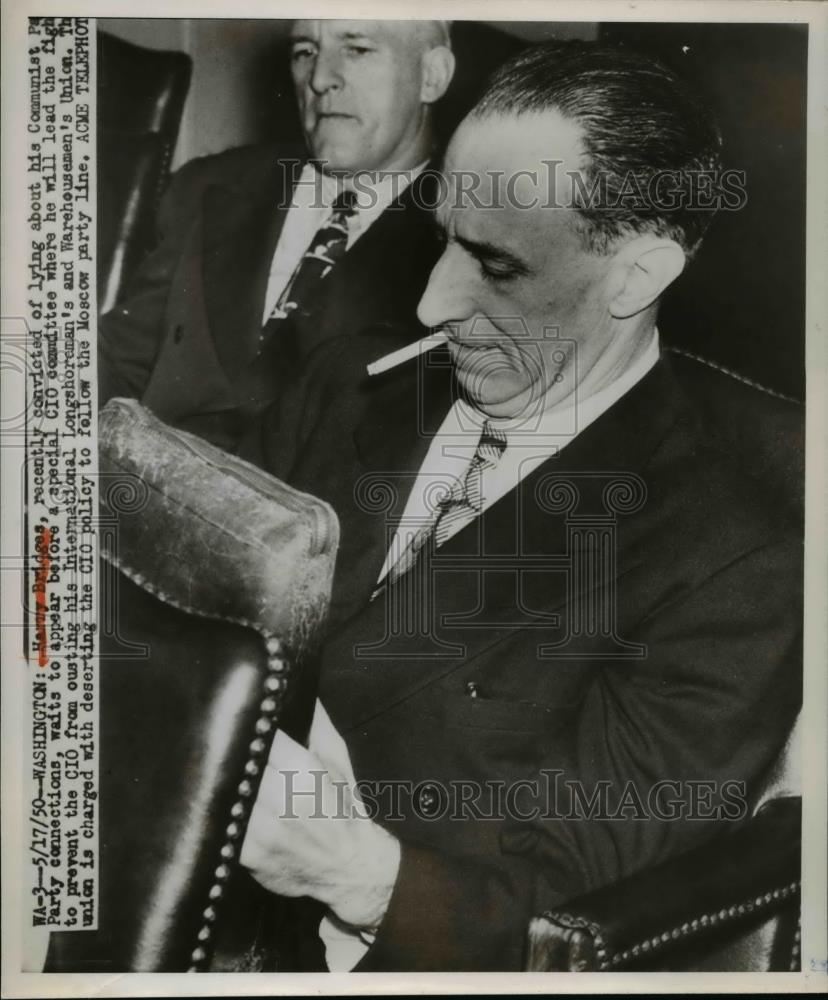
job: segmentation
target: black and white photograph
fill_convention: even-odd
[[[12,5],[4,14],[3,571],[3,996],[131,996],[407,992],[822,991],[826,985],[826,211],[826,11],[815,3],[444,3],[422,4],[200,5]]]

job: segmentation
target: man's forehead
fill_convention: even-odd
[[[501,174],[507,179],[528,172],[539,172],[538,168],[552,161],[559,162],[564,170],[580,170],[584,162],[583,128],[578,122],[565,116],[554,107],[544,111],[511,114],[505,113],[481,117],[469,116],[461,124],[450,141],[445,157],[445,167],[448,172],[476,171],[481,173],[486,181]]]
[[[338,40],[345,40],[353,38],[361,38],[379,41],[397,37],[414,30],[410,22],[400,21],[349,19],[302,19],[294,22],[291,31],[291,38],[295,40],[299,38],[319,40],[324,36]]]
[[[448,184],[443,198],[435,213],[438,223],[452,235],[472,241],[490,244],[530,261],[545,256],[537,243],[568,222],[573,187],[567,178],[567,171],[578,172],[583,166],[582,128],[553,109],[547,112],[491,118],[466,118],[451,141],[444,162],[444,171]]]

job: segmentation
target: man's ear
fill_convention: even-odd
[[[455,68],[455,58],[453,52],[446,46],[436,46],[425,51],[422,57],[422,80],[420,100],[426,104],[433,104],[442,97],[448,88],[453,76]]]
[[[614,270],[613,293],[609,306],[610,314],[617,319],[629,318],[651,305],[682,272],[686,261],[685,253],[675,241],[653,236],[640,236],[623,247],[617,256]]]

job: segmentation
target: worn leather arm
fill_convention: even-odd
[[[278,726],[299,742],[305,739],[316,696],[316,648],[323,635],[338,535],[337,519],[327,505],[181,431],[167,427],[134,400],[111,401],[101,412],[99,427],[102,567],[100,664],[100,915],[98,931],[53,933],[46,971],[236,971],[266,968],[283,936],[273,929],[273,900],[238,866],[238,854],[272,737]]]
[[[530,921],[527,970],[533,971],[604,971],[622,969],[654,957],[737,923],[753,921],[760,913],[770,914],[799,893],[800,866],[801,799],[792,797],[771,800],[750,820],[728,835],[720,836],[708,844],[577,899]]]

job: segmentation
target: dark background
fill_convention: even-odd
[[[724,165],[746,172],[747,205],[737,212],[719,212],[696,260],[665,297],[659,322],[664,338],[724,363],[787,394],[804,399],[807,25],[608,24],[602,27],[601,35],[652,53],[696,84],[716,113],[724,138]]]

